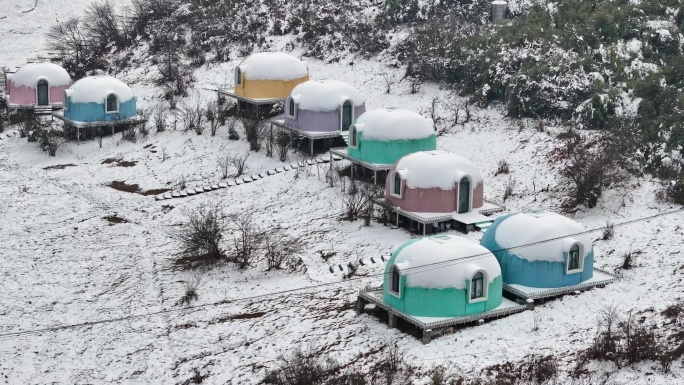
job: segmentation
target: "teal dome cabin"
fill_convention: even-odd
[[[136,117],[137,113],[136,100],[132,91],[126,84],[119,80],[109,76],[89,76],[76,81],[71,87],[64,91],[64,118],[77,123],[102,123],[117,122]]]
[[[506,285],[518,285],[530,288],[560,288],[578,285],[591,279],[594,274],[594,250],[591,238],[587,233],[584,225],[562,215],[544,211],[528,211],[505,215],[496,219],[483,235],[480,244],[495,255],[501,267],[503,280]]]
[[[409,240],[397,249],[388,261],[385,270],[382,297],[384,303],[400,312],[415,317],[463,317],[487,312],[495,309],[502,304],[502,279],[500,267],[494,255],[482,246],[467,239],[451,235],[440,234],[435,236]]]
[[[412,111],[401,109],[375,109],[366,112],[359,116],[349,130],[347,153],[349,157],[365,163],[377,165],[387,165],[387,169],[405,155],[419,151],[428,151],[436,149],[436,135],[433,121]]]

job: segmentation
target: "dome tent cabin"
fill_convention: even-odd
[[[581,288],[587,288],[612,281],[614,276],[594,270],[594,249],[592,240],[584,225],[564,216],[554,213],[538,210],[509,214],[497,218],[484,234],[480,242],[482,246],[493,252],[501,266],[504,286],[518,296],[539,298],[562,294],[558,289],[567,288],[566,292],[573,292]]]
[[[234,68],[234,87],[232,91],[218,89],[218,93],[237,99],[240,114],[258,116],[268,110],[276,103],[283,101],[297,85],[310,79],[307,63],[287,54],[278,52],[263,52],[250,55]]]
[[[75,129],[76,137],[80,140],[83,136],[91,138],[95,131],[86,128],[108,126],[113,134],[120,127],[125,128],[145,121],[137,117],[136,97],[130,87],[118,79],[108,76],[89,76],[76,81],[71,87],[64,91],[64,111],[52,115],[64,121],[66,126]]]
[[[382,288],[371,288],[363,290],[359,297],[360,307],[365,303],[373,303],[388,311],[391,327],[396,326],[397,316],[425,331],[430,329],[434,330],[437,324],[444,327],[476,321],[493,316],[499,316],[525,310],[526,306],[519,306],[503,298],[501,269],[493,254],[475,242],[453,235],[442,234],[434,236],[412,239],[397,248],[389,259],[385,268]]]
[[[9,109],[46,109],[50,110],[62,108],[64,91],[72,84],[72,79],[65,69],[58,65],[51,63],[31,63],[19,68],[15,73],[6,73],[6,85],[8,105]]]
[[[308,139],[310,147],[310,152],[313,156],[314,140],[326,140],[330,142],[336,138],[346,135],[355,118],[366,111],[365,99],[356,88],[344,82],[333,80],[310,80],[296,86],[285,101],[285,111],[284,116],[272,119],[272,124],[298,135]]]
[[[374,172],[374,179],[377,184],[377,171],[387,171],[397,161],[402,157],[413,152],[436,150],[436,135],[433,121],[413,111],[402,109],[391,108],[370,110],[359,116],[349,130],[347,149],[333,149],[330,153],[351,161],[353,165],[361,166]]]
[[[482,175],[474,163],[464,157],[445,151],[436,150],[415,152],[403,157],[391,167],[386,178],[384,199],[377,201],[387,209],[388,217],[394,212],[396,224],[408,222],[412,226],[414,221],[418,223],[417,229],[422,228],[424,236],[429,226],[432,230],[444,229],[457,226],[466,232],[475,228],[485,228],[494,220],[484,215],[504,210],[503,207],[484,201],[484,183]]]

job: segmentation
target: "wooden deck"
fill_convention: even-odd
[[[382,287],[368,287],[359,291],[357,302],[357,313],[362,313],[366,304],[373,304],[388,312],[389,321],[388,323],[390,328],[396,327],[397,317],[421,330],[423,334],[423,343],[429,343],[432,339],[440,336],[444,334],[451,334],[454,330],[454,326],[462,325],[474,322],[482,325],[486,319],[498,318],[521,312],[528,309],[529,305],[520,305],[508,300],[504,299],[502,303],[498,308],[488,312],[468,316],[456,317],[417,317],[401,312],[394,308],[384,303]]]
[[[512,284],[503,283],[503,291],[513,296],[522,300],[541,300],[549,298],[556,297],[572,293],[580,292],[589,290],[595,287],[602,287],[619,279],[617,276],[606,271],[594,268],[594,276],[590,279],[577,285],[568,286],[560,288],[540,288],[528,287]]]

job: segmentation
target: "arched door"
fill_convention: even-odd
[[[458,213],[465,213],[469,212],[470,200],[470,193],[471,189],[470,182],[469,178],[465,177],[461,179],[459,184],[458,203]]]
[[[349,127],[350,127],[352,123],[353,111],[353,107],[351,101],[348,100],[343,103],[342,110],[342,118],[341,131],[345,132],[349,131]]]
[[[37,86],[37,104],[41,106],[45,106],[49,104],[49,99],[48,94],[49,90],[48,83],[46,80],[42,79],[38,81]]]

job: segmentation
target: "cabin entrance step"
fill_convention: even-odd
[[[485,222],[481,222],[475,223],[475,227],[482,231],[484,231],[492,225],[492,222],[490,221],[483,221]]]

